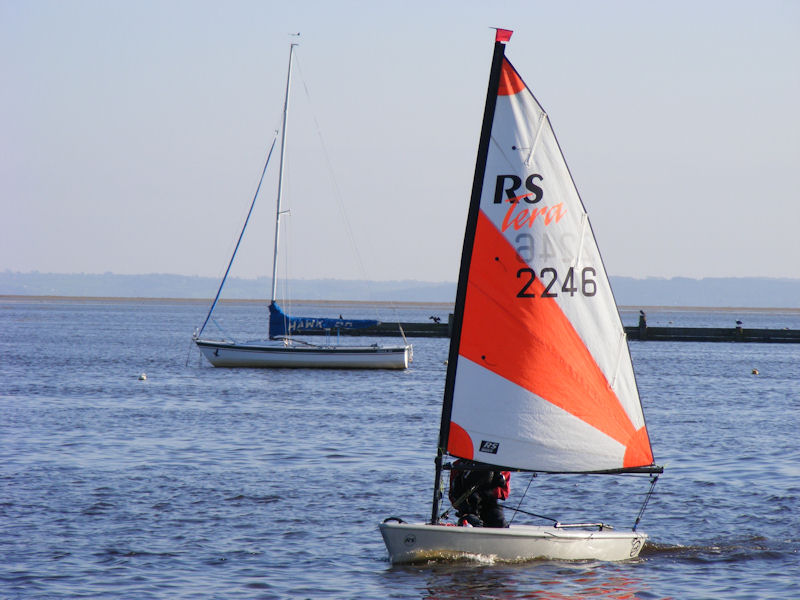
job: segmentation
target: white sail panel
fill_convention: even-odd
[[[556,472],[579,472],[621,469],[626,449],[624,445],[560,408],[530,392],[462,357],[458,365],[459,376],[455,389],[460,401],[453,411],[452,420],[470,436],[472,454],[464,458],[521,469]],[[487,398],[502,398],[494,404],[490,414],[483,410]]]

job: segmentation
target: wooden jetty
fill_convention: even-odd
[[[648,326],[643,328],[633,326],[624,328],[629,340],[646,341],[701,342],[735,342],[758,343],[800,343],[800,330],[780,329],[758,329],[737,327],[733,328],[704,328],[682,327],[656,327]]]
[[[734,328],[654,327],[625,326],[624,328],[629,340],[639,341],[690,342],[731,342],[754,343],[800,343],[800,330],[780,329],[759,329],[735,327]],[[431,322],[402,322],[398,323],[380,323],[374,327],[362,329],[331,331],[329,335],[384,337],[398,335],[400,326],[406,337],[445,338],[450,337],[450,322],[435,323]],[[325,332],[295,331],[296,335],[325,335]],[[487,321],[487,327],[492,326]]]

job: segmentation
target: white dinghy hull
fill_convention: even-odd
[[[647,534],[636,532],[571,530],[549,526],[532,526],[522,525],[505,528],[483,528],[461,527],[415,523],[384,522],[379,526],[392,563],[407,563],[438,559],[454,559],[467,556],[480,556],[502,561],[517,561],[537,559],[622,561],[637,557],[647,538]]]
[[[296,368],[379,369],[407,369],[411,360],[411,346],[386,347],[382,346],[369,346],[329,347],[237,344],[196,339],[195,342],[207,360],[215,367],[242,368]]]

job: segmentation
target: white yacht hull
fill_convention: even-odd
[[[507,561],[514,561],[535,559],[620,561],[637,557],[647,538],[645,533],[608,530],[563,529],[550,526],[513,525],[508,528],[476,528],[416,523],[384,522],[379,526],[392,563],[403,563],[468,556],[480,556]]]
[[[195,342],[206,359],[215,367],[252,368],[319,368],[358,369],[407,369],[412,357],[412,345],[390,347],[384,346],[315,346],[239,344],[208,340],[196,339]]]

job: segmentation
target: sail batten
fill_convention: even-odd
[[[478,161],[460,275],[440,440],[442,450],[453,456],[516,469],[546,472],[619,472],[646,469],[654,464],[627,343],[608,279],[588,218],[546,113],[506,57],[502,56],[492,104],[488,98],[482,138],[486,162]]]
[[[546,113],[543,113],[539,120],[539,124],[536,131],[536,135],[534,140],[531,145],[530,152],[527,157],[525,161],[525,165],[529,166],[534,156],[537,147],[541,137],[542,132],[546,123],[550,123],[548,117]]]

